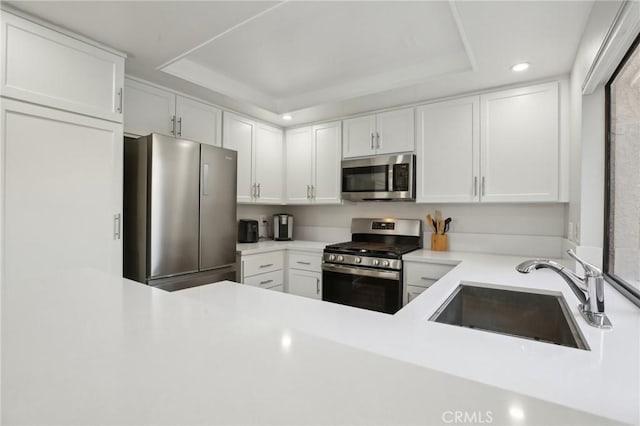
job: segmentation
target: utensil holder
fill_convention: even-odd
[[[448,243],[448,239],[446,234],[439,234],[433,233],[431,237],[431,250],[434,251],[447,251]]]

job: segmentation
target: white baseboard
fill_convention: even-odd
[[[559,236],[520,235],[500,234],[463,233],[449,233],[449,251],[455,251],[476,252],[511,255],[558,258],[562,257],[567,244],[563,238]],[[312,241],[340,242],[351,240],[350,227],[298,226],[294,227],[294,239]],[[430,233],[424,233],[424,245],[426,249],[430,246]]]

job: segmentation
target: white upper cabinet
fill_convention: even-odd
[[[237,202],[244,203],[282,204],[283,200],[283,134],[281,130],[226,111],[223,115],[223,147],[237,151],[238,157]]]
[[[359,117],[343,120],[343,158],[347,158],[365,156],[375,154],[376,130],[376,124],[375,115]]]
[[[222,111],[215,107],[186,97],[178,96],[176,98],[175,116],[176,114],[175,131],[177,136],[186,139],[214,146],[221,146],[221,125]]]
[[[413,152],[415,148],[414,108],[407,108],[376,114],[376,122],[377,126],[376,139],[376,154],[384,154],[404,152]]]
[[[314,147],[314,160],[312,164],[314,175],[312,183],[311,193],[313,202],[327,204],[341,203],[341,122],[333,122],[315,126],[312,128]]]
[[[559,160],[560,144],[559,86],[557,82],[553,82],[425,105],[417,108],[418,131],[417,156],[417,202],[559,202],[559,178],[562,165]]]
[[[175,95],[171,92],[132,80],[126,78],[125,82],[124,101],[124,132],[132,135],[143,136],[152,133],[158,133],[173,136],[175,128],[174,118],[176,114],[175,109]]]
[[[285,156],[286,194],[285,202],[289,204],[308,204],[313,203],[336,204],[341,203],[341,188],[340,184],[341,174],[341,122],[332,122],[320,125],[293,129],[286,132]]]
[[[238,152],[237,157],[237,201],[241,203],[248,203],[253,201],[256,191],[252,173],[253,145],[256,128],[255,122],[244,117],[225,112],[223,116],[223,147],[229,149],[234,150]]]
[[[416,112],[418,133],[416,148],[417,154],[417,202],[473,202],[479,200],[479,147],[480,143],[479,124],[479,98],[475,96],[430,104],[419,107]]]
[[[349,158],[380,154],[384,154],[404,152],[413,152],[415,148],[414,108],[406,108],[404,109],[391,111],[349,119],[343,121],[343,158]]]
[[[277,128],[258,123],[256,135],[254,167],[255,173],[255,182],[257,186],[257,196],[255,201],[261,203],[279,204],[283,202],[283,180],[284,164],[283,157],[284,153],[283,144],[283,134],[282,130]]]
[[[558,82],[542,84],[487,94],[480,97],[481,107],[481,197],[484,202],[539,201],[558,201],[559,189],[559,127]]]
[[[285,142],[285,201],[290,204],[306,204],[311,202],[310,193],[310,186],[312,181],[313,145],[313,131],[312,127],[304,127],[286,131]]]
[[[153,133],[159,133],[189,140],[214,146],[221,146],[222,131],[222,111],[215,107],[193,99],[181,96],[167,90],[130,79],[126,79],[124,95],[124,130],[126,134],[141,136]]]
[[[124,71],[124,57],[42,26],[5,11],[0,12],[2,23],[2,38],[3,42],[0,64],[1,95],[55,108],[118,122],[122,122],[122,102]]]

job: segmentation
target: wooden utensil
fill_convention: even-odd
[[[428,226],[431,228],[434,233],[437,232],[436,228],[435,228],[433,219],[432,218],[431,214],[427,214],[426,219]]]

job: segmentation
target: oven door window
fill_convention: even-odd
[[[354,275],[324,270],[323,273],[323,300],[350,306],[392,314],[396,313],[401,307],[401,281],[383,278]]]
[[[342,192],[389,192],[388,181],[388,165],[378,165],[376,166],[354,167],[343,169],[343,173]]]

